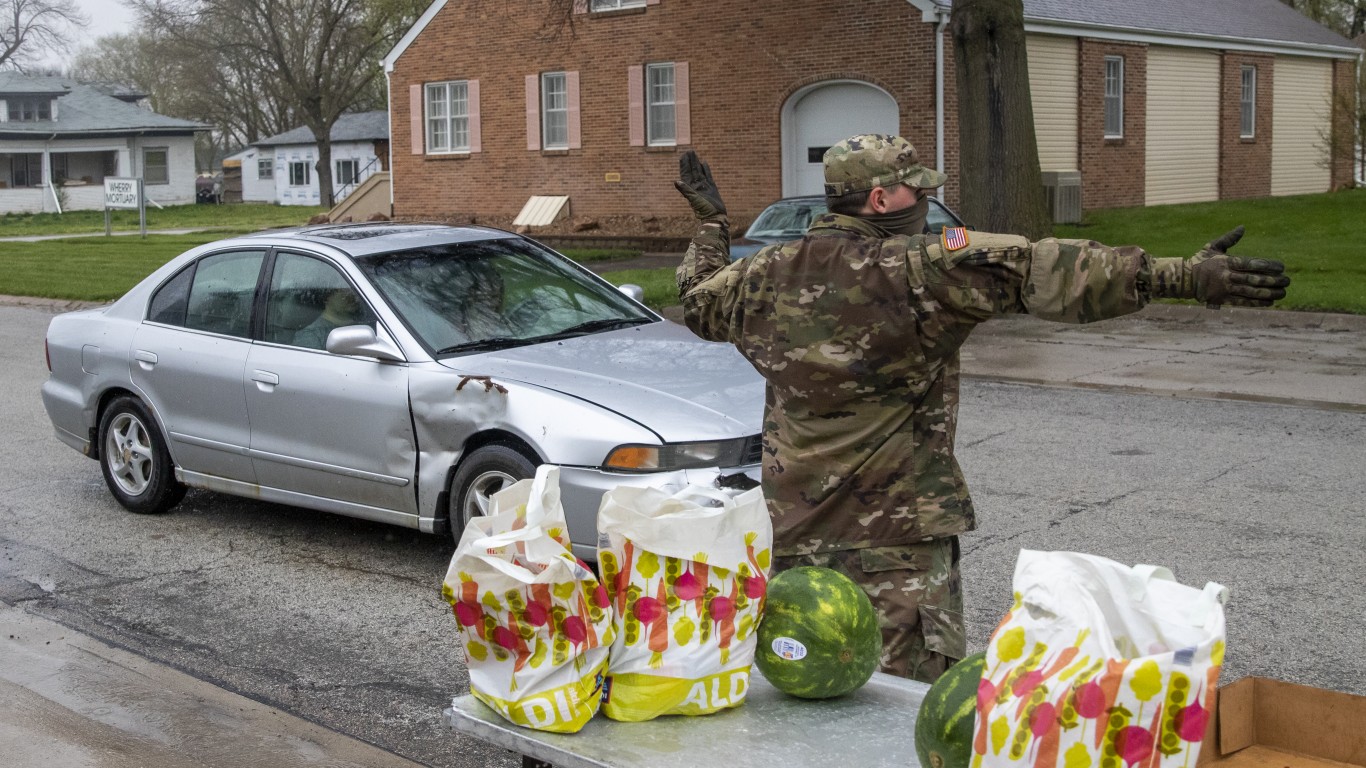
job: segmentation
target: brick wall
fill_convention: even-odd
[[[1273,129],[1272,116],[1274,72],[1274,56],[1225,52],[1221,61],[1219,199],[1235,199],[1270,196],[1271,191],[1271,162]],[[1241,138],[1241,116],[1242,68],[1245,64],[1256,67],[1256,83],[1254,137]]]
[[[1082,38],[1079,47],[1079,153],[1082,178],[1082,204],[1084,209],[1142,206],[1145,202],[1145,154],[1147,69],[1146,45],[1121,43]],[[1106,139],[1104,128],[1105,56],[1124,56],[1124,86],[1123,139]]]
[[[1333,128],[1335,153],[1330,165],[1331,189],[1335,190],[1355,185],[1354,165],[1354,117],[1356,109],[1356,64],[1350,60],[1336,60],[1333,65]]]
[[[560,29],[543,21],[557,4],[544,0],[534,3],[448,3],[396,62],[390,81],[395,209],[396,216],[511,216],[534,194],[569,194],[574,216],[689,215],[673,186],[679,153],[693,148],[711,165],[734,218],[747,220],[782,193],[781,110],[788,97],[814,82],[850,78],[875,85],[891,93],[899,108],[902,133],[914,143],[926,163],[934,163],[934,25],[921,21],[920,12],[904,0],[867,0],[854,15],[843,5],[817,0],[754,0],[748,3],[706,3],[693,0],[662,0],[643,9],[574,17],[572,28]],[[452,79],[479,79],[482,151],[457,157],[412,154],[410,85]],[[628,67],[668,61],[689,63],[691,146],[663,148],[629,146]],[[527,150],[524,77],[559,69],[580,73],[582,148],[556,152]],[[946,128],[949,175],[957,169],[957,123],[951,119]],[[945,89],[952,119],[954,86],[951,78]],[[952,75],[952,49],[946,44],[948,69]],[[606,181],[607,174],[620,174],[620,181]],[[956,185],[948,190],[950,202],[956,198]]]

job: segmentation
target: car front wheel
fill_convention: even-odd
[[[103,475],[109,489],[118,502],[132,513],[155,514],[167,511],[183,498],[186,488],[175,479],[173,465],[166,445],[150,413],[142,402],[132,397],[123,396],[112,402],[102,416],[99,429],[100,461]]]
[[[518,481],[535,476],[536,465],[518,450],[505,444],[491,444],[472,451],[460,464],[451,481],[449,515],[453,539],[458,543],[468,522],[472,519],[489,513],[491,509],[491,496]]]

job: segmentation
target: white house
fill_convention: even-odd
[[[104,177],[143,177],[147,199],[161,205],[193,203],[195,199],[194,133],[207,130],[209,126],[158,114],[145,107],[145,95],[114,86],[83,84],[64,77],[31,77],[15,72],[0,72],[0,212],[33,212],[102,209]]]
[[[274,203],[277,199],[273,170],[274,166],[274,154],[273,150],[250,146],[224,159],[224,168],[240,167],[241,202],[255,202]]]
[[[307,127],[299,127],[287,132],[261,140],[231,158],[241,160],[243,200],[248,201],[277,202],[282,205],[320,205],[321,199],[316,168],[318,149],[312,133]],[[377,172],[388,170],[389,125],[387,111],[343,114],[334,125],[331,134],[332,171],[334,201],[339,202]]]

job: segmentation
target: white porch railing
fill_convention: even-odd
[[[359,171],[356,178],[349,183],[339,187],[334,187],[334,206],[340,203],[349,195],[357,189],[369,178],[381,169],[380,159],[377,155]]]

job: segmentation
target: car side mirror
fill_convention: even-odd
[[[644,303],[644,291],[642,287],[636,284],[627,283],[619,286],[619,290],[624,294],[639,303]]]
[[[326,351],[333,354],[368,357],[387,362],[405,362],[406,360],[401,351],[396,345],[386,339],[382,339],[377,336],[373,327],[366,325],[355,325],[336,328],[329,333],[326,344]]]

